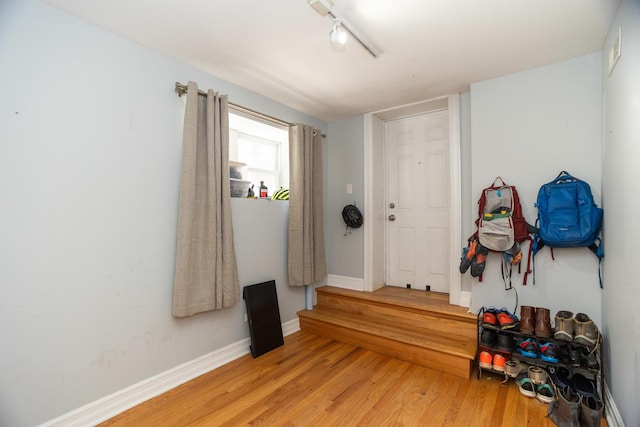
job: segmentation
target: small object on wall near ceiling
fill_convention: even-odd
[[[354,201],[354,204],[347,205],[343,208],[342,213],[343,220],[346,224],[346,228],[345,235],[350,234],[349,229],[350,228],[356,229],[361,227],[363,223],[363,217],[361,212],[356,206]]]

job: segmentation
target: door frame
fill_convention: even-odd
[[[446,109],[449,116],[450,191],[451,208],[450,213],[450,263],[449,270],[450,281],[449,300],[451,304],[470,307],[470,293],[461,291],[461,280],[456,261],[459,257],[459,248],[461,244],[461,212],[460,119],[460,102],[458,93],[448,96],[364,114],[364,217],[370,219],[364,222],[364,280],[363,287],[365,291],[372,291],[383,286],[386,275],[385,233],[379,231],[385,229],[386,197],[385,191],[386,173],[384,153],[384,121]],[[381,272],[380,266],[384,266]]]

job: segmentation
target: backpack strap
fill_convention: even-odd
[[[532,256],[534,241],[532,237],[528,237],[529,243],[529,247],[527,259],[527,264],[523,279],[523,286],[527,286],[528,276],[531,272],[532,274]]]
[[[559,175],[555,178],[554,182],[557,183],[558,183],[569,181],[573,181],[577,179],[572,176],[572,175],[565,171],[561,171]]]
[[[598,257],[599,263],[599,281],[600,287],[602,290],[603,286],[601,271],[602,259],[604,258],[604,254],[601,239],[597,236],[593,244],[592,244],[587,247]]]
[[[501,270],[503,281],[505,286],[505,290],[509,290],[512,289],[512,283],[511,278],[513,265],[509,262],[504,259],[504,257],[501,257],[502,260],[501,265]],[[507,278],[508,280],[508,285],[507,282]]]
[[[499,176],[497,176],[492,185],[490,188],[496,188],[508,185],[504,182],[504,180]],[[502,184],[500,185],[496,185],[499,179]]]

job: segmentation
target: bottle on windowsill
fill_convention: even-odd
[[[267,187],[264,183],[264,181],[260,181],[260,190],[259,188],[260,194],[260,198],[267,198],[268,196]]]

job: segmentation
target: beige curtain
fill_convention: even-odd
[[[199,95],[196,83],[189,82],[186,97],[183,140],[176,261],[172,312],[175,317],[185,317],[198,313],[233,306],[240,299],[240,291],[234,246],[230,198],[228,143],[229,138],[228,121],[228,101],[226,95],[222,96],[210,90],[206,95]]]
[[[290,127],[289,135],[290,139],[290,189],[288,235],[288,274],[290,286],[300,286],[312,284],[324,279],[327,275],[323,228],[323,206],[322,141],[321,132],[307,125],[297,124]]]

